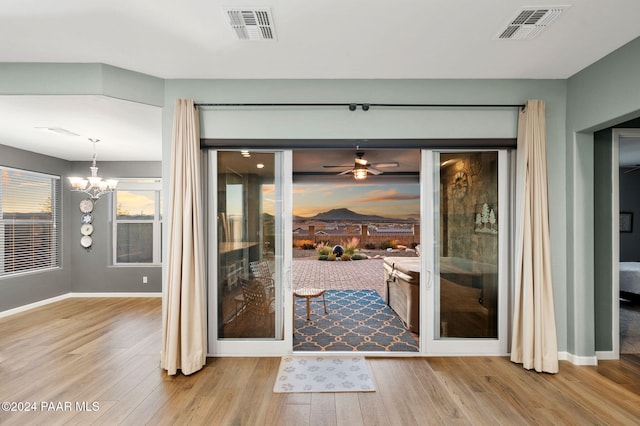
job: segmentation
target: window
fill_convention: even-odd
[[[115,265],[161,264],[161,228],[162,224],[161,207],[161,179],[121,179],[117,189],[114,194],[113,231],[113,257]]]
[[[61,267],[61,190],[60,177],[0,166],[0,277],[9,276],[21,273]]]

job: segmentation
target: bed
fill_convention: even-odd
[[[640,262],[620,262],[619,271],[619,292],[637,296],[640,296]]]

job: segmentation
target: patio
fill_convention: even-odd
[[[292,274],[294,289],[305,287],[319,288],[330,291],[354,291],[371,290],[378,294],[381,299],[385,299],[384,262],[382,256],[375,253],[372,258],[354,261],[320,261],[314,256],[299,257],[304,253],[297,253],[299,256],[294,256]],[[226,337],[264,337],[264,330],[251,324],[247,315],[242,315],[242,311],[233,299],[241,293],[240,287],[237,286],[225,296],[231,301],[226,304],[227,310],[224,314],[225,319],[221,332]],[[323,313],[322,308],[318,311],[322,298],[315,298],[311,302],[316,315]],[[336,313],[330,310],[328,318],[333,318]],[[418,334],[410,333],[415,340],[419,339]],[[305,303],[300,298],[299,303]],[[393,252],[394,257],[398,252]]]
[[[383,307],[378,306],[379,311],[370,319],[365,319],[369,309],[364,306],[360,307],[355,304],[359,296],[349,302],[348,306],[356,309],[359,322],[349,319],[349,309],[337,307],[331,303],[328,315],[324,314],[320,304],[321,298],[311,302],[316,312],[311,321],[305,321],[301,301],[296,306],[294,329],[294,350],[356,350],[417,351],[419,338],[417,334],[408,331],[397,318],[390,317],[385,320],[381,335],[377,334],[374,318],[381,319]],[[384,264],[383,257],[374,257],[369,259],[353,261],[320,261],[313,257],[293,259],[293,288],[312,287],[331,291],[331,297],[353,297],[351,296],[338,296],[350,291],[360,295],[373,290],[381,299],[385,299],[384,272]],[[382,338],[396,343],[383,345],[376,341]],[[394,317],[396,316],[387,306],[381,305]],[[352,345],[347,341],[355,338],[356,343]],[[396,328],[390,326],[394,321],[398,323]],[[369,335],[363,330],[371,330]],[[403,337],[403,333],[413,337]],[[341,320],[341,315],[346,317]]]
[[[293,261],[293,288],[312,287],[328,290],[376,290],[380,296],[384,298],[384,270],[382,257],[355,261],[320,261],[314,258],[298,258]]]

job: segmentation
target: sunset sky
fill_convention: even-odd
[[[347,208],[359,214],[374,215],[397,218],[419,217],[420,201],[419,184],[387,185],[360,183],[346,183],[344,184],[295,184],[293,188],[293,214],[297,216],[309,217],[335,208]]]
[[[7,213],[38,213],[51,210],[51,192],[52,184],[50,179],[40,176],[35,176],[29,173],[24,173],[18,170],[2,170],[0,176],[1,181],[0,190],[0,211]]]

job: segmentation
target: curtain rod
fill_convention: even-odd
[[[193,106],[208,107],[335,107],[339,106],[348,107],[350,111],[355,111],[357,107],[361,107],[363,111],[368,111],[370,107],[390,107],[413,108],[524,108],[525,104],[405,104],[383,103],[197,103]]]

